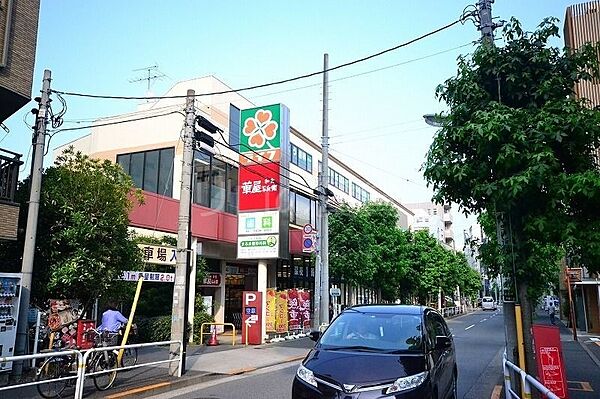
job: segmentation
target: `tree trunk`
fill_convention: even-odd
[[[532,324],[532,320],[533,308],[527,294],[528,284],[524,281],[518,282],[518,294],[522,312],[523,337],[524,339],[526,371],[529,374],[533,376],[537,376],[537,365],[535,359],[535,353],[533,345]]]

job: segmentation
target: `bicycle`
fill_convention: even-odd
[[[100,391],[104,391],[110,388],[115,381],[118,367],[117,362],[117,356],[115,351],[98,351],[92,353],[87,362],[85,372],[92,373],[106,371],[105,373],[94,375],[92,376],[95,387]],[[60,378],[71,377],[76,377],[78,368],[77,357],[73,355],[60,355],[60,351],[54,356],[50,357],[43,362],[36,372],[36,381],[52,380]],[[72,378],[67,380],[53,381],[36,385],[38,392],[43,398],[52,399],[60,397],[64,390],[75,385],[76,378]],[[99,332],[96,330],[90,330],[96,333],[96,340],[97,346],[108,346],[107,335]]]

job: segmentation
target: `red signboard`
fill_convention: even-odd
[[[244,291],[242,298],[243,302],[242,317],[242,343],[246,343],[254,345],[258,345],[262,344],[262,292],[258,291]]]
[[[539,378],[542,384],[549,389],[560,398],[568,398],[568,391],[561,346],[559,328],[555,326],[537,325],[533,325],[533,332]]]
[[[258,164],[239,167],[239,186],[238,190],[239,196],[239,211],[253,211],[273,209],[279,208],[280,178],[280,165],[277,163],[269,163],[265,164]]]

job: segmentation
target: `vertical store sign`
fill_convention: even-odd
[[[532,326],[538,371],[542,384],[552,391],[556,395],[562,399],[568,398],[568,389],[560,339],[559,328],[554,326],[536,325]]]
[[[258,291],[243,291],[243,303],[242,326],[242,343],[246,343],[254,345],[258,345],[262,343],[262,338],[263,334],[262,329],[262,308],[263,304],[262,299],[262,292]]]
[[[241,111],[240,132],[240,163],[238,193],[238,238],[237,255],[238,259],[254,259],[287,258],[288,249],[289,201],[288,179],[289,153],[289,110],[283,104],[275,104]]]

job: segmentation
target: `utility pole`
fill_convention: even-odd
[[[191,182],[193,155],[193,142],[195,118],[195,90],[188,90],[186,101],[186,115],[183,142],[183,158],[178,221],[177,252],[172,312],[171,333],[171,340],[183,341],[183,347],[181,355],[183,359],[181,374],[185,369],[186,349],[187,345],[185,332],[187,325],[186,304],[188,300],[186,287],[188,282],[189,234],[191,199]],[[174,362],[170,362],[170,375],[176,375],[178,371],[178,365]],[[174,343],[170,349],[172,359],[180,346]]]
[[[37,112],[34,145],[34,156],[32,162],[31,186],[27,220],[21,272],[22,276],[19,313],[15,351],[15,355],[22,355],[27,353],[28,314],[31,292],[32,278],[39,210],[43,164],[43,158],[45,150],[45,137],[48,120],[48,109],[50,105],[50,96],[51,70],[45,70],[43,79],[42,94]],[[13,374],[18,378],[22,373],[23,362],[16,362],[13,369]]]
[[[320,199],[320,216],[321,220],[320,241],[321,279],[321,301],[320,305],[321,323],[329,324],[329,267],[328,244],[328,213],[327,209],[329,176],[328,159],[329,152],[328,131],[328,54],[324,53],[324,60],[323,87],[323,108],[322,131],[322,165],[321,176]]]
[[[493,33],[494,28],[496,27],[492,20],[492,6],[493,0],[479,0],[477,10],[478,8],[479,20],[480,24],[479,29],[481,31],[483,43],[493,44],[494,40]]]

